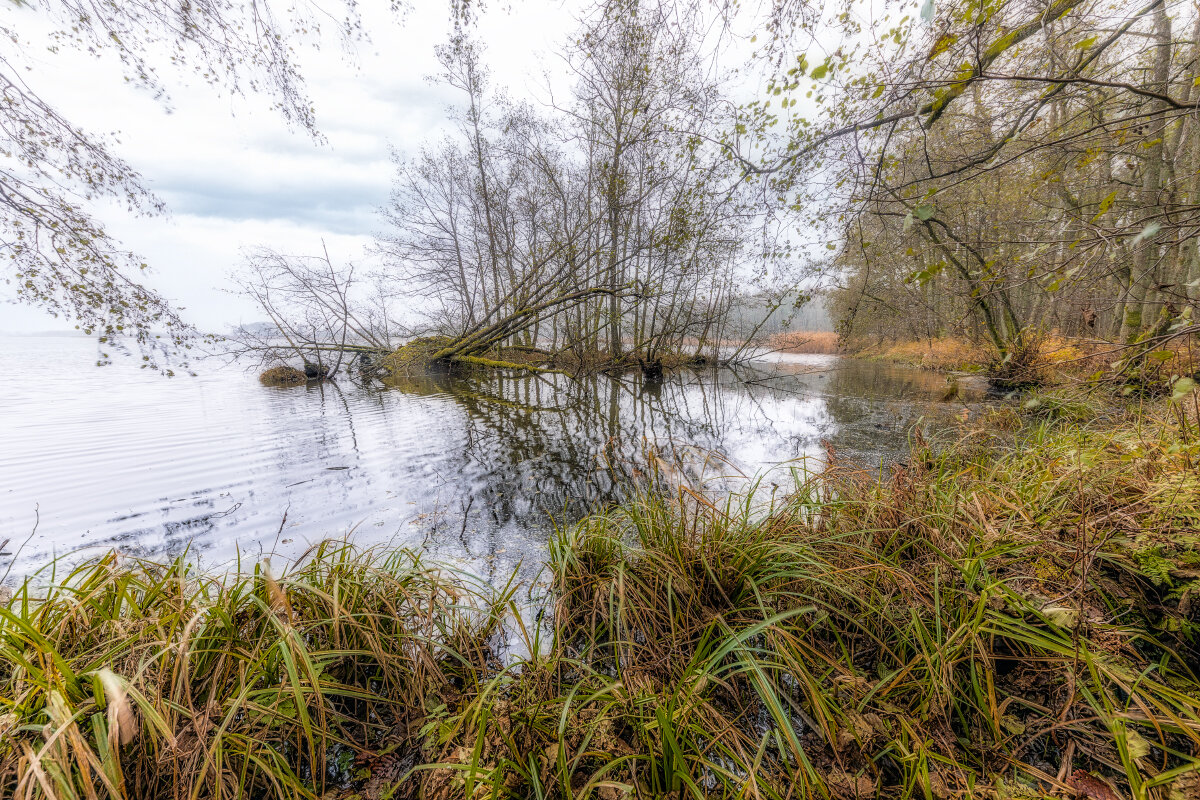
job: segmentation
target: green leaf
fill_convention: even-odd
[[[947,50],[956,42],[958,37],[955,35],[947,33],[938,38],[931,50],[928,59],[933,60],[939,55]]]
[[[1093,223],[1104,214],[1111,206],[1117,195],[1117,190],[1114,190],[1102,200],[1099,206],[1097,214],[1092,219]]]
[[[916,216],[922,221],[927,221],[933,217],[935,208],[933,204],[919,204],[916,209]]]
[[[909,276],[909,282],[914,281],[922,285],[938,275],[943,269],[945,265],[945,261],[940,261],[924,269]]]
[[[1172,384],[1172,401],[1178,402],[1190,394],[1196,387],[1195,381],[1191,378],[1187,377],[1181,377]]]
[[[819,80],[825,77],[828,72],[828,68],[827,64],[823,63],[812,70],[810,77],[814,80]]]

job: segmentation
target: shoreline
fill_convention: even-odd
[[[892,340],[876,342],[855,341],[842,347],[838,335],[832,332],[800,332],[773,335],[767,344],[780,352],[800,354],[834,354],[842,357],[897,365],[943,373],[985,374],[997,360],[993,351],[986,346],[960,337],[950,337],[916,340]],[[1050,334],[1036,337],[1036,366],[1043,375],[1042,385],[1061,383],[1064,378],[1082,378],[1095,375],[1097,371],[1113,370],[1126,351],[1135,351],[1140,345],[1129,345]],[[1194,363],[1194,357],[1185,349],[1171,352],[1171,358],[1156,359],[1158,364],[1170,360],[1177,370]]]
[[[752,786],[765,796],[898,797],[913,792],[940,797],[1025,783],[1043,792],[1105,781],[1123,792],[1191,791],[1200,765],[1200,686],[1191,599],[1200,565],[1198,447],[1195,427],[1121,406],[1079,416],[1047,406],[994,409],[985,423],[932,446],[916,439],[908,461],[883,476],[841,461],[764,507],[740,496],[719,503],[683,491],[641,494],[631,503],[557,532],[546,561],[552,591],[531,628],[515,584],[497,587],[404,550],[369,552],[327,542],[279,577],[260,566],[243,575],[205,576],[181,561],[163,564],[107,555],[39,595],[28,583],[3,604],[0,627],[0,787],[45,797],[43,780],[86,796],[85,784],[119,797],[217,796],[223,784],[257,796],[474,798],[480,796],[738,796]],[[527,653],[506,661],[504,641]]]

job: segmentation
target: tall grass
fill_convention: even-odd
[[[195,574],[183,561],[161,564],[108,557],[83,566],[43,590],[31,580],[0,611],[0,796],[63,798],[121,797],[125,798],[317,797],[343,772],[330,758],[381,743],[394,728],[425,717],[424,697],[474,686],[485,669],[497,598],[462,579],[451,582],[407,552],[370,556],[344,546],[322,545],[295,571],[274,579],[264,568],[219,579]]]
[[[687,490],[642,494],[626,505],[559,530],[549,545],[553,601],[540,623],[517,611],[512,587],[494,588],[423,566],[416,557],[325,546],[288,574],[273,578],[263,570],[221,579],[193,574],[182,562],[160,565],[108,557],[38,591],[29,583],[0,612],[0,796],[40,797],[649,798],[916,798],[1081,796],[1173,799],[1197,796],[1200,747],[1200,658],[1193,598],[1200,578],[1200,447],[1167,425],[1085,423],[1056,412],[1028,422],[1015,433],[987,429],[935,448],[917,440],[907,463],[880,475],[837,463],[784,498],[743,495],[718,501]],[[520,658],[497,658],[500,635],[523,640]]]
[[[628,741],[649,780],[623,769],[626,781],[647,790],[730,796],[988,796],[1004,786],[1066,791],[1091,777],[1109,782],[1127,797],[1162,797],[1194,786],[1200,748],[1200,689],[1191,588],[1200,559],[1200,487],[1195,448],[1166,435],[1037,424],[1009,445],[968,441],[940,452],[918,445],[910,462],[885,479],[838,466],[765,515],[743,499],[716,504],[699,495],[651,496],[563,533],[552,551],[564,643],[625,686],[649,687],[658,725],[627,716],[617,729],[660,731],[662,742]],[[672,753],[670,761],[651,762],[656,752]]]

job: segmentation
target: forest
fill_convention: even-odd
[[[965,339],[980,347],[1000,384],[1025,382],[1049,333],[1113,353],[1118,373],[1135,382],[1195,334],[1191,313],[1200,280],[1196,192],[1200,190],[1198,18],[1191,4],[1160,2],[1133,10],[1078,3],[967,3],[878,10],[850,6],[835,15],[797,3],[771,7],[748,65],[727,66],[740,45],[735,9],[701,4],[606,3],[596,9],[563,59],[574,85],[569,99],[544,110],[506,100],[502,88],[490,85],[483,50],[467,36],[440,48],[441,80],[461,93],[456,133],[398,162],[394,195],[377,248],[386,266],[372,278],[372,301],[350,315],[345,291],[309,292],[303,260],[266,252],[251,260],[248,286],[292,343],[354,341],[387,352],[413,336],[438,336],[437,357],[536,369],[541,364],[660,366],[727,359],[767,341],[806,302],[825,304],[847,349],[885,342]],[[396,297],[420,311],[420,322],[392,320]],[[320,268],[335,288],[341,274],[326,257]]]
[[[537,95],[497,80],[495,20],[536,0],[446,2],[429,83],[451,101],[436,131],[391,150],[390,186],[364,250],[254,244],[216,280],[257,316],[229,331],[202,330],[106,221],[114,211],[159,218],[169,207],[114,134],[91,133],[37,89],[40,64],[72,50],[119,65],[125,82],[169,110],[175,80],[254,102],[317,147],[325,144],[303,65],[313,49],[364,48],[376,31],[364,4],[243,0],[32,0],[9,4],[0,25],[0,240],[15,299],[76,325],[106,371],[84,375],[66,342],[19,342],[0,412],[14,457],[1,462],[0,518],[0,556],[11,558],[0,577],[0,797],[30,800],[708,800],[1189,800],[1200,795],[1200,320],[1200,5],[1196,0],[581,0]],[[395,1],[371,10],[402,28],[412,8]],[[45,562],[31,569],[17,558],[27,545]]]
[[[998,12],[993,35],[970,23],[971,6],[937,17],[902,68],[888,67],[901,78],[869,90],[879,114],[840,143],[831,176],[841,204],[826,220],[837,241],[835,311],[845,334],[926,339],[956,334],[984,340],[1002,355],[1017,347],[1026,331],[1050,332],[1125,345],[1179,341],[1193,335],[1192,309],[1200,279],[1197,239],[1200,142],[1197,111],[1200,22],[1193,7],[1163,2],[1134,9],[1061,2],[1024,17],[1013,4]],[[888,113],[904,93],[911,97],[908,114]]]

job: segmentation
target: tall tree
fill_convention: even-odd
[[[848,279],[840,305],[848,314],[869,310],[900,322],[905,306],[889,311],[880,290],[901,276],[939,297],[923,306],[941,316],[940,327],[959,326],[966,315],[1002,356],[1008,356],[1027,330],[1054,316],[1063,327],[1111,332],[1127,343],[1155,335],[1170,317],[1195,304],[1191,262],[1200,219],[1195,191],[1197,119],[1197,6],[1181,0],[1154,0],[1124,9],[1082,0],[969,0],[923,5],[922,21],[910,16],[861,27],[848,15],[826,19],[827,30],[844,31],[842,46],[819,59],[788,51],[786,35],[773,42],[772,92],[788,103],[820,103],[818,112],[781,122],[765,101],[747,109],[742,124],[757,151],[732,137],[727,142],[751,179],[761,180],[830,239]],[[854,327],[876,323],[869,316],[847,320]]]

